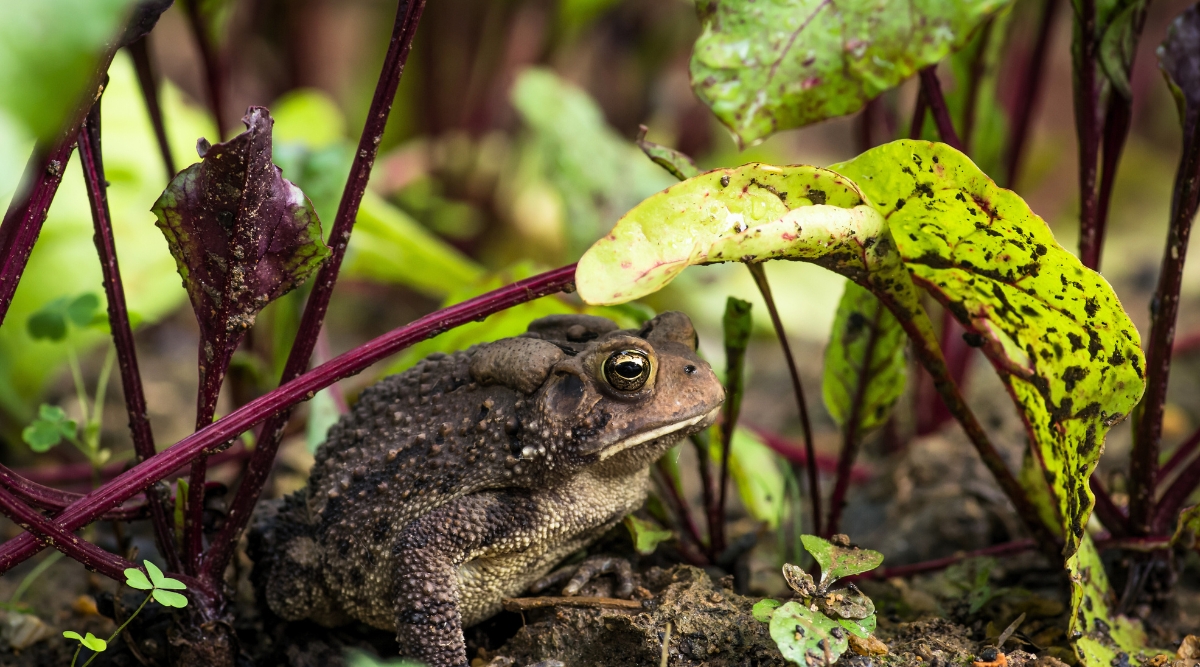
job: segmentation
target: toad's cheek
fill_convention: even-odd
[[[636,446],[663,438],[679,431],[704,423],[711,424],[716,418],[720,410],[719,406],[706,413],[676,422],[670,423],[640,434],[619,441],[602,450],[599,454],[601,460],[605,459]]]

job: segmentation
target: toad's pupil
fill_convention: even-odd
[[[642,371],[642,362],[628,360],[617,363],[616,371],[619,375],[625,378],[634,379],[638,377]]]
[[[622,391],[635,391],[640,389],[644,386],[650,375],[650,361],[646,354],[639,350],[616,351],[607,359],[604,365],[604,372],[605,378],[611,386]]]

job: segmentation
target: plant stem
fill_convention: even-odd
[[[75,667],[77,660],[79,654],[82,648],[82,643],[79,643],[73,655],[71,663],[71,667]]]
[[[1169,460],[1159,468],[1156,480],[1156,486],[1161,485],[1165,480],[1174,470],[1187,461],[1200,445],[1200,428],[1198,428],[1185,440],[1178,446],[1172,454]]]
[[[805,449],[808,460],[805,466],[810,490],[810,502],[814,534],[821,534],[821,499],[814,441],[812,435],[812,429],[797,366],[785,331],[772,296],[765,272],[761,263],[746,263],[747,267],[750,271],[760,292],[764,299],[790,374],[804,437]]]
[[[836,480],[830,499],[829,515],[825,525],[824,536],[828,537],[837,533],[854,462],[857,456],[861,439],[859,429],[862,408],[871,374],[874,352],[880,336],[880,325],[885,308],[882,304],[878,304],[870,324],[868,337],[864,352],[863,364],[858,374],[858,381],[848,417],[844,426],[843,441],[838,464]]]
[[[918,140],[922,138],[924,125],[928,108],[928,104],[923,85],[918,93],[911,119],[909,133],[909,138]]]
[[[802,445],[793,443],[789,440],[778,434],[754,425],[747,424],[746,427],[760,437],[767,446],[788,460],[801,465],[807,465],[809,459]],[[833,456],[818,454],[816,460],[818,472],[836,473],[839,465],[839,458]],[[850,473],[850,482],[864,482],[871,479],[872,475],[870,470],[861,466],[853,466]]]
[[[941,89],[935,65],[921,70],[920,75],[923,93],[933,114],[941,141],[965,153],[965,147],[955,130],[950,113]],[[941,344],[945,362],[957,386],[964,381],[971,357],[971,349],[961,336],[966,331],[957,321],[949,309],[944,309],[943,315]],[[924,435],[934,432],[949,419],[950,414],[943,401],[928,400],[923,414],[928,418],[922,423],[918,423],[917,434]]]
[[[941,89],[940,82],[936,73],[936,64],[920,70],[919,74],[923,93],[935,120],[942,142],[947,144],[960,151],[966,151],[953,125],[952,119]]]
[[[0,510],[23,529],[37,534],[46,547],[52,545],[90,570],[97,571],[113,579],[122,580],[124,569],[135,566],[122,558],[112,554],[68,532],[45,517],[25,505],[6,489],[0,488]]]
[[[100,105],[96,103],[85,119],[79,142],[82,168],[91,208],[95,232],[93,238],[101,266],[110,327],[118,361],[131,438],[138,461],[144,461],[156,454],[136,352],[116,249],[108,202],[102,157]],[[154,486],[145,489],[157,548],[164,558],[169,570],[177,571],[181,569],[170,522],[160,489]]]
[[[874,147],[877,143],[875,135],[875,122],[881,111],[881,98],[877,97],[867,102],[857,117],[855,127],[855,136],[858,152],[862,153]]]
[[[200,378],[197,399],[196,431],[200,430],[213,422],[221,387],[230,363],[241,337],[225,334],[211,344],[202,340],[199,350],[199,364]],[[185,572],[194,575],[199,573],[203,551],[203,515],[205,498],[208,452],[192,461],[185,514],[182,559]]]
[[[1094,513],[1101,523],[1114,536],[1123,537],[1129,533],[1129,522],[1126,514],[1113,500],[1097,476],[1093,474],[1089,479],[1089,486],[1095,498]]]
[[[662,484],[665,488],[668,499],[677,515],[680,525],[684,529],[686,534],[698,547],[703,548],[705,543],[701,537],[697,526],[690,512],[687,502],[680,493],[667,467],[660,458],[656,466],[660,475]]]
[[[206,23],[199,10],[200,0],[183,0],[184,9],[199,52],[204,70],[206,89],[210,110],[214,117],[220,141],[225,140],[227,128],[223,120],[224,96],[224,74],[222,60],[211,41]]]
[[[80,494],[73,493],[43,486],[26,479],[0,464],[0,487],[8,490],[23,501],[45,510],[59,511],[84,497]],[[146,505],[122,506],[105,513],[101,518],[107,520],[130,520],[145,516]]]
[[[1034,47],[1017,88],[1016,95],[1016,108],[1012,114],[1013,122],[1006,159],[1006,174],[1005,187],[1012,189],[1017,187],[1018,181],[1034,113],[1043,88],[1042,84],[1046,70],[1046,56],[1061,0],[1043,0]]]
[[[1132,100],[1123,97],[1114,90],[1109,94],[1108,109],[1105,115],[1102,150],[1102,165],[1099,190],[1096,207],[1096,220],[1094,232],[1087,247],[1081,247],[1081,261],[1090,268],[1099,272],[1101,256],[1104,244],[1107,221],[1116,173],[1122,150],[1130,129],[1132,109]]]
[[[106,351],[105,358],[100,371],[96,384],[92,409],[92,414],[89,419],[90,423],[98,425],[102,424],[103,412],[103,408],[106,397],[107,387],[115,360],[115,347],[109,347]]]
[[[158,84],[159,80],[149,51],[148,42],[149,36],[145,35],[127,46],[134,62],[140,88],[154,131],[166,172],[167,182],[173,179],[177,171],[166,131],[161,108]]]
[[[713,558],[725,551],[727,545],[725,523],[729,481],[729,464],[734,434],[737,424],[745,388],[745,360],[752,322],[749,303],[731,297],[727,301],[723,325],[724,329],[725,373],[725,400],[722,406],[722,419],[718,428],[720,435],[720,462],[716,522],[710,535],[710,546]]]
[[[59,551],[54,551],[49,554],[30,571],[25,576],[8,600],[8,604],[13,605],[18,604],[23,596],[34,582],[39,577],[55,563],[62,558],[64,554]]]
[[[1152,324],[1147,346],[1147,366],[1146,389],[1142,399],[1142,412],[1137,423],[1130,469],[1130,526],[1133,536],[1142,536],[1170,521],[1197,482],[1185,471],[1163,496],[1156,514],[1154,499],[1162,424],[1183,271],[1191,228],[1200,200],[1200,107],[1188,105],[1184,121],[1184,143],[1173,191],[1170,226],[1157,288],[1152,304]],[[1180,483],[1191,484],[1190,488],[1179,487]],[[1165,517],[1164,510],[1173,516]]]
[[[106,511],[166,477],[207,451],[229,441],[272,416],[310,398],[318,391],[337,381],[353,375],[405,348],[458,326],[540,297],[574,289],[575,264],[572,264],[523,280],[427,315],[349,351],[235,410],[221,419],[190,435],[74,502],[53,520],[55,526],[67,531],[75,530],[95,520]],[[0,575],[38,552],[44,547],[28,532],[0,544]],[[240,511],[250,512],[252,503],[243,510],[236,506],[230,508],[229,521]]]
[[[961,121],[961,125],[963,129],[961,139],[964,153],[970,154],[974,127],[976,121],[978,101],[982,83],[985,78],[985,70],[989,45],[995,31],[995,16],[988,18],[982,28],[982,34],[977,48],[970,62],[968,89],[965,99]],[[936,69],[933,74],[936,78]]]
[[[371,172],[418,24],[425,5],[425,0],[399,0],[391,39],[330,235],[331,253],[318,271],[281,379],[281,386],[300,376],[308,367]],[[266,422],[232,503],[223,528],[213,541],[211,551],[204,563],[205,574],[211,578],[221,577],[270,472],[290,412],[283,412]],[[569,283],[563,282],[552,290],[556,292]]]
[[[86,424],[91,412],[88,403],[87,393],[78,357],[73,343],[67,338],[65,345],[67,352],[68,365],[71,373],[81,414],[81,421]]]
[[[1097,255],[1098,222],[1096,185],[1101,131],[1100,83],[1097,79],[1096,26],[1096,0],[1078,0],[1074,40],[1077,53],[1073,80],[1074,88],[1074,106],[1078,147],[1080,202],[1080,258],[1091,258]],[[1093,268],[1085,259],[1084,265]]]
[[[28,193],[22,197],[20,189],[14,197],[0,227],[0,324],[2,324],[50,206],[60,183],[68,161],[74,149],[76,130],[70,132],[52,150],[40,144],[35,148],[22,179],[22,184],[32,180]]]
[[[124,629],[140,612],[151,599],[153,592],[150,592],[136,610],[122,623],[106,641],[106,643],[111,643],[117,638]],[[83,667],[87,667],[100,653],[95,653],[88,661],[84,663]]]
[[[697,467],[701,479],[702,495],[709,538],[707,549],[707,555],[710,561],[715,561],[717,553],[712,547],[714,534],[719,530],[719,526],[723,519],[718,505],[716,487],[712,469],[710,454],[710,429],[692,435],[689,439],[693,445],[697,458]]]
[[[28,480],[41,484],[80,484],[92,479],[92,469],[89,463],[68,463],[49,468],[28,468],[14,469],[13,472]],[[210,467],[225,463],[240,461],[248,457],[249,452],[236,440],[234,446],[211,456],[209,460]],[[101,478],[105,480],[112,479],[126,470],[128,466],[125,462],[118,461],[106,464],[100,471]]]
[[[846,579],[867,578],[884,579],[909,577],[928,572],[941,570],[964,560],[977,557],[1010,555],[1034,549],[1039,545],[1032,539],[1022,539],[942,558],[909,565],[881,568],[857,577],[850,577]]]

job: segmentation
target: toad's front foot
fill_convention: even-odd
[[[562,596],[576,596],[585,584],[602,575],[611,573],[616,575],[618,584],[614,592],[615,597],[628,599],[632,597],[634,586],[631,564],[627,559],[613,556],[601,555],[589,557],[580,563],[562,567],[534,582],[529,588],[532,593],[539,594],[565,581],[566,585],[562,590]]]

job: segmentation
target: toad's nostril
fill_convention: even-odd
[[[694,365],[686,365],[684,368],[684,372],[689,375],[695,373],[697,369]]]

